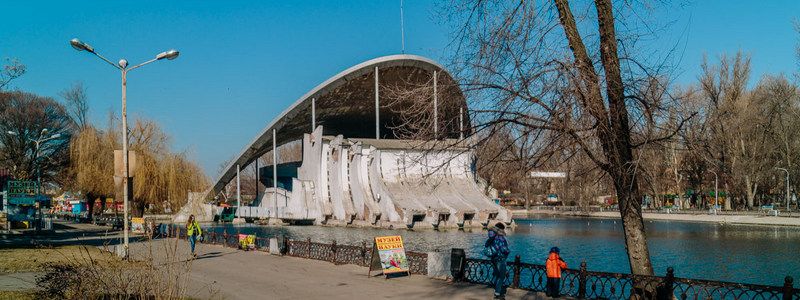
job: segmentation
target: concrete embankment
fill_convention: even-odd
[[[722,215],[675,213],[671,214],[665,213],[643,213],[643,219],[648,220],[681,221],[682,222],[699,222],[728,224],[761,225],[794,226],[800,226],[800,217],[784,217],[753,215]],[[552,215],[576,217],[585,217],[615,219],[620,219],[619,212],[613,211],[597,212],[564,211],[542,210],[513,210],[512,213],[516,218],[537,215]]]

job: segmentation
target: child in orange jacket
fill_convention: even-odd
[[[549,252],[549,256],[546,262],[546,272],[547,276],[546,291],[546,295],[554,298],[560,296],[560,284],[562,268],[563,269],[567,268],[567,264],[561,258],[559,254],[561,250],[557,247],[552,247]]]

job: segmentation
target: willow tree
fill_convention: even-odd
[[[154,121],[137,119],[130,130],[130,150],[136,152],[136,160],[137,166],[133,174],[134,180],[132,216],[141,216],[149,203],[161,211],[168,208],[174,211],[180,208],[186,201],[188,192],[204,190],[209,183],[207,178],[197,164],[189,160],[186,152],[171,152],[170,147],[170,139]],[[74,137],[71,150],[71,167],[75,182],[73,189],[83,191],[91,203],[97,198],[103,198],[120,194],[114,183],[113,150],[121,148],[119,126],[112,120],[104,131],[88,125]]]

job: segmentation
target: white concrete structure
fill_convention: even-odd
[[[240,216],[255,219],[270,218],[277,210],[277,218],[289,223],[299,222],[332,225],[350,225],[392,227],[440,228],[481,227],[496,221],[510,222],[510,212],[495,204],[480,190],[472,170],[473,152],[454,141],[449,145],[436,148],[418,147],[418,142],[402,140],[347,139],[340,135],[335,137],[323,136],[321,125],[313,133],[303,135],[303,163],[297,170],[298,178],[292,178],[291,192],[278,187],[278,206],[271,203],[274,189],[268,189],[252,207],[243,207]]]
[[[251,206],[242,206],[236,214],[245,219],[278,219],[283,222],[387,227],[472,227],[487,226],[499,221],[511,223],[511,214],[488,198],[473,169],[474,153],[469,144],[470,126],[462,126],[469,120],[463,95],[447,72],[439,65],[428,59],[411,55],[394,55],[368,61],[348,69],[326,81],[299,99],[263,130],[224,171],[209,193],[215,195],[234,178],[237,165],[245,166],[271,150],[274,156],[278,146],[302,140],[302,160],[301,164],[280,162],[277,166],[268,166],[259,171],[263,183],[268,187]],[[431,84],[433,88],[435,140],[422,141],[401,139],[396,124],[401,124],[403,116],[396,109],[405,105],[402,99],[391,103],[391,109],[381,102],[382,86]]]

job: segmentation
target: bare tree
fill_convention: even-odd
[[[57,175],[67,166],[69,157],[68,152],[70,138],[74,130],[74,126],[65,109],[61,104],[50,98],[22,92],[0,92],[0,164],[10,170],[16,178],[36,179],[40,173],[43,182],[60,179]],[[61,137],[47,140],[47,138],[57,134]],[[39,144],[37,149],[35,140],[46,140]]]
[[[666,113],[675,100],[668,92],[663,66],[647,61],[644,55],[637,57],[636,41],[646,27],[624,22],[640,8],[637,3],[624,2],[616,8],[610,0],[596,0],[575,9],[565,0],[555,0],[551,2],[507,1],[473,1],[453,2],[448,9],[448,19],[456,24],[455,52],[452,65],[470,99],[472,124],[477,131],[507,126],[517,140],[526,144],[523,161],[529,169],[558,157],[563,162],[579,155],[583,156],[612,182],[619,202],[631,270],[634,274],[653,274],[641,213],[643,193],[640,188],[641,169],[637,149],[645,145],[654,147],[673,138],[686,120],[681,118],[673,124],[666,122]],[[622,33],[616,29],[622,23]]]
[[[26,66],[15,59],[6,59],[7,64],[3,66],[2,70],[0,70],[0,91],[6,89],[13,80],[18,78],[25,74],[26,70]]]
[[[67,109],[70,115],[80,130],[84,128],[88,125],[88,120],[87,120],[89,108],[86,89],[82,82],[76,82],[71,87],[60,92],[59,95],[65,100]]]

